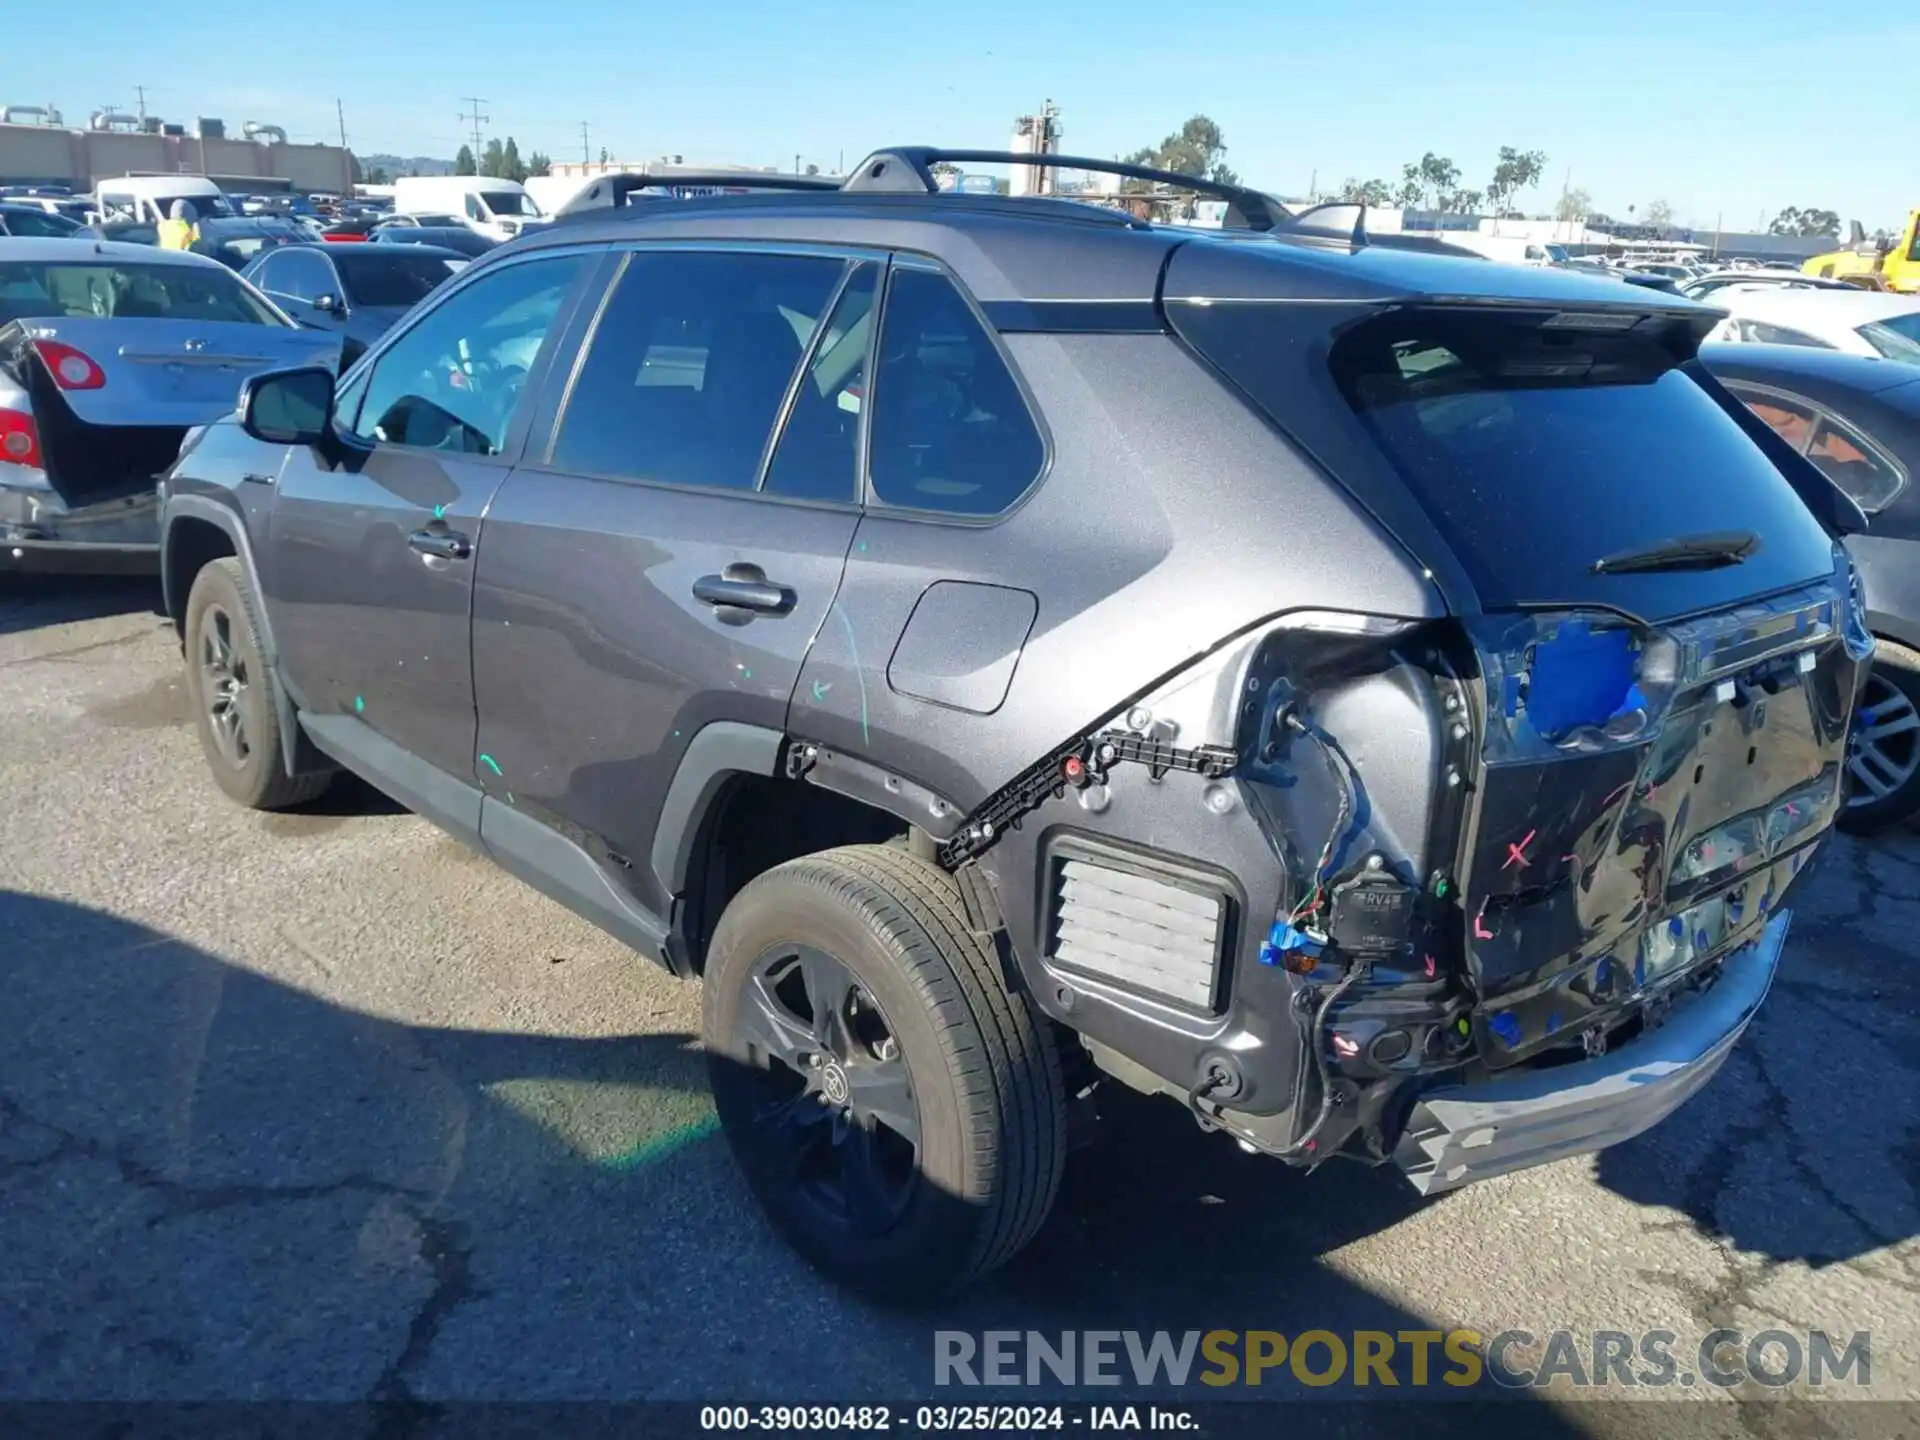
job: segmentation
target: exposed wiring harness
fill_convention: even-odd
[[[1310,1152],[1331,1114],[1335,1101],[1334,1082],[1329,1070],[1325,1045],[1326,1022],[1334,1006],[1344,993],[1359,980],[1368,967],[1357,963],[1325,995],[1315,1011],[1310,1030],[1309,1041],[1313,1048],[1321,1093],[1318,1111],[1311,1125],[1294,1143],[1278,1153],[1279,1158],[1290,1158]]]
[[[1337,852],[1346,836],[1357,809],[1357,795],[1361,787],[1357,769],[1337,740],[1293,711],[1285,716],[1285,725],[1315,743],[1339,791],[1339,805],[1336,818],[1311,872],[1311,884],[1289,916],[1289,924],[1297,929],[1325,902],[1327,882],[1331,879]]]

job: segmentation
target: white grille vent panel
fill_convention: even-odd
[[[1214,1005],[1219,950],[1226,917],[1223,897],[1203,894],[1158,878],[1114,869],[1083,860],[1069,859],[1057,863],[1052,958],[1061,967],[1089,974],[1196,1009],[1210,1010]]]

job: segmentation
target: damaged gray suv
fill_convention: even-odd
[[[1794,880],[1836,817],[1850,714],[1872,646],[1842,537],[1864,523],[1855,507],[1696,364],[1715,311],[1658,292],[1369,237],[1356,207],[1291,212],[1260,193],[1091,160],[1045,160],[1224,197],[1226,227],[1209,233],[1072,202],[939,192],[932,164],[1036,158],[910,148],[876,153],[840,185],[756,177],[753,193],[673,200],[634,176],[599,181],[555,224],[482,259],[404,319],[345,374],[288,369],[248,383],[237,415],[198,434],[163,485],[164,580],[213,777],[242,805],[290,807],[350,769],[675,973],[704,981],[704,1038],[723,1131],[769,1217],[812,1263],[868,1292],[946,1291],[1013,1256],[1047,1216],[1078,1115],[1112,1082],[1164,1095],[1245,1148],[1306,1168],[1336,1156],[1397,1167],[1423,1193],[1621,1142],[1663,1118],[1711,1078],[1769,990],[1787,931]]]

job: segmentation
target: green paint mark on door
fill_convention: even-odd
[[[482,753],[479,757],[480,762],[492,770],[497,776],[503,773],[495,760],[488,754]]]

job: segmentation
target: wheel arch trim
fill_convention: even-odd
[[[163,603],[169,615],[176,614],[175,589],[180,579],[172,573],[173,527],[179,519],[191,519],[210,524],[227,535],[254,591],[263,662],[274,677],[273,693],[278,717],[282,760],[289,775],[313,770],[319,757],[298,721],[295,704],[280,673],[276,638],[244,519],[235,509],[204,495],[168,495],[161,512],[159,544]],[[187,596],[180,594],[177,611],[184,618]]]

